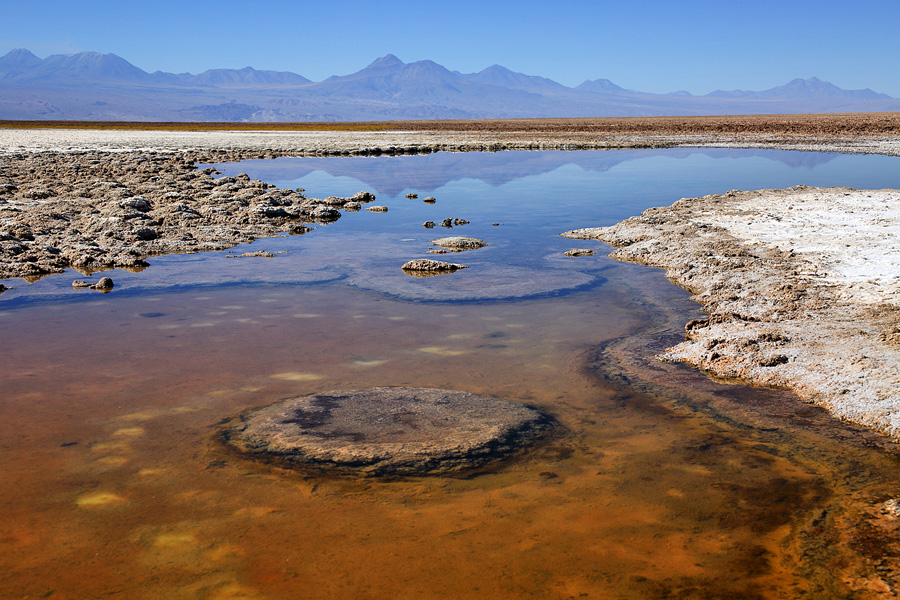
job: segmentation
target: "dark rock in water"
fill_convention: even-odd
[[[225,258],[255,258],[253,257],[262,258],[274,258],[276,254],[268,251],[260,250],[261,251],[247,252],[239,255],[229,254],[226,255]]]
[[[575,248],[577,249],[572,249],[567,251],[563,253],[563,255],[569,257],[590,256],[595,254],[595,251],[591,249],[581,249]]]
[[[454,218],[453,221],[453,225],[456,226],[465,225],[471,223],[467,220],[458,218]]]
[[[427,203],[432,204],[436,203],[436,199],[433,197],[427,197],[423,199],[423,202]]]
[[[7,287],[1,284],[0,285],[0,294],[1,294],[5,291],[12,288],[7,288]]]
[[[374,201],[376,199],[375,195],[370,192],[365,191],[361,191],[354,194],[351,198],[351,200],[360,203],[366,203]]]
[[[452,219],[450,218],[446,218],[441,221],[440,226],[446,228],[452,228]]]
[[[441,238],[431,241],[432,244],[447,249],[458,251],[480,248],[489,245],[482,240],[477,238],[458,236],[451,236],[449,237]]]
[[[414,193],[410,193],[406,194],[406,196],[407,199],[416,199],[418,198],[418,194]]]
[[[451,272],[459,269],[468,268],[467,265],[437,261],[429,259],[415,259],[402,265],[401,270],[415,272],[410,274],[416,275],[416,272],[427,272],[435,274]]]
[[[114,283],[112,279],[108,277],[103,277],[95,283],[89,286],[92,289],[103,292],[107,292],[112,290],[114,286]]]
[[[388,207],[386,206],[380,205],[376,205],[374,206],[369,207],[365,210],[368,210],[372,212],[388,212]]]
[[[430,221],[430,220],[423,223],[423,227],[430,229],[434,228],[436,226],[435,225],[434,221]]]
[[[335,391],[288,399],[266,407],[245,412],[226,426],[221,437],[228,444],[253,458],[331,474],[385,477],[453,473],[482,467],[522,450],[554,428],[553,420],[538,411],[512,401],[460,391],[427,388],[378,387],[349,391]]]

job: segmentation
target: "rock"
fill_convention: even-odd
[[[92,289],[106,293],[112,290],[114,286],[114,283],[112,279],[108,277],[102,277],[99,281],[89,286]]]
[[[119,204],[123,208],[129,208],[141,212],[149,212],[152,208],[151,203],[141,196],[137,196],[126,199]]]
[[[336,209],[321,205],[314,208],[311,214],[315,220],[325,222],[332,222],[338,220],[340,217],[340,212]]]
[[[500,223],[499,222],[496,222],[492,223],[492,226],[500,226]]]
[[[426,203],[432,204],[436,203],[436,199],[433,197],[427,197],[423,199],[423,202]]]
[[[562,253],[567,257],[590,256],[595,254],[595,251],[591,249],[572,249]]]
[[[375,200],[376,196],[370,192],[364,191],[360,191],[353,195],[351,198],[352,201],[357,202],[363,204],[371,202]]]
[[[148,241],[152,240],[157,239],[158,235],[157,230],[150,228],[141,228],[136,231],[135,234],[138,240],[144,241]]]
[[[91,287],[92,284],[88,282],[81,280],[74,280],[72,283],[72,287],[76,289],[82,289]]]
[[[356,390],[327,392],[287,399],[266,407],[245,412],[224,427],[221,440],[251,458],[325,474],[367,477],[413,476],[454,473],[481,468],[520,452],[555,428],[554,421],[538,411],[513,401],[461,391],[427,388],[378,387]]]
[[[406,194],[406,196],[407,199],[414,199],[418,198],[418,194],[414,193],[410,193]]]
[[[0,284],[0,294],[7,290],[11,289],[13,288],[9,288],[2,284]]]
[[[388,212],[388,207],[379,205],[369,207],[365,209],[372,212],[374,212],[383,213]]]
[[[456,226],[465,225],[470,223],[469,221],[464,219],[454,218],[453,221],[453,225]]]
[[[415,259],[400,266],[404,271],[451,272],[459,269],[468,268],[467,265],[437,261],[429,259]]]
[[[477,249],[489,245],[482,240],[476,238],[459,236],[452,236],[433,240],[430,242],[439,247],[456,251],[460,251],[472,249]]]
[[[441,221],[440,226],[446,228],[452,228],[452,219],[450,218],[446,218]]]
[[[435,225],[434,221],[430,221],[430,220],[423,223],[423,227],[430,229],[434,228],[436,226]]]
[[[240,258],[255,257],[274,258],[276,255],[273,253],[268,251],[264,251],[260,250],[262,251],[257,251],[244,253],[239,255],[230,254],[226,255],[226,258]]]

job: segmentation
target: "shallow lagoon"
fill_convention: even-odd
[[[440,154],[383,158],[278,159],[218,166],[224,175],[242,173],[319,197],[372,190],[389,213],[361,211],[305,235],[263,240],[227,252],[155,258],[142,273],[112,272],[116,287],[110,295],[70,289],[75,273],[47,278],[0,295],[0,335],[5,342],[0,407],[0,502],[6,515],[0,528],[1,596],[182,598],[657,597],[826,597],[836,594],[837,577],[822,559],[829,552],[810,524],[825,509],[898,493],[892,446],[833,422],[818,410],[798,404],[788,394],[718,385],[687,369],[653,362],[652,353],[680,336],[683,323],[697,316],[697,307],[656,270],[613,262],[597,244],[598,256],[562,258],[573,242],[556,236],[567,229],[607,224],[686,196],[802,184],[900,188],[897,158],[769,151],[697,150]],[[217,423],[247,408],[302,393],[373,385],[445,387],[521,400],[553,414],[570,433],[495,472],[463,479],[437,477],[388,482],[327,480],[257,466],[228,455],[213,441]],[[483,238],[491,247],[438,257],[471,266],[462,272],[423,280],[405,276],[398,265],[425,255],[430,240],[450,233]],[[452,230],[422,228],[422,222],[449,217],[472,221]],[[226,258],[250,250],[284,251],[273,258]]]

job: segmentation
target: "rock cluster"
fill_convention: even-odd
[[[0,158],[0,279],[12,277],[31,279],[73,268],[85,274],[116,267],[133,268],[146,266],[144,258],[155,255],[218,250],[285,232],[293,234],[308,232],[308,224],[332,222],[340,217],[340,210],[356,210],[375,199],[370,192],[361,192],[351,197],[307,198],[301,191],[281,189],[244,175],[216,178],[213,168],[198,170],[194,165],[196,160],[219,158],[185,153],[88,151],[72,153],[11,153]]]

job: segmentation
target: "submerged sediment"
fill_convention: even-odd
[[[801,186],[784,190],[765,190],[683,199],[669,207],[654,208],[611,227],[574,230],[562,235],[577,239],[598,239],[619,248],[610,255],[620,260],[664,268],[669,279],[692,293],[709,317],[687,323],[685,341],[665,351],[659,358],[691,364],[716,376],[794,390],[802,399],[825,407],[839,417],[900,438],[900,286],[900,242],[895,234],[900,212],[900,190],[860,191],[847,188],[810,188]]]

